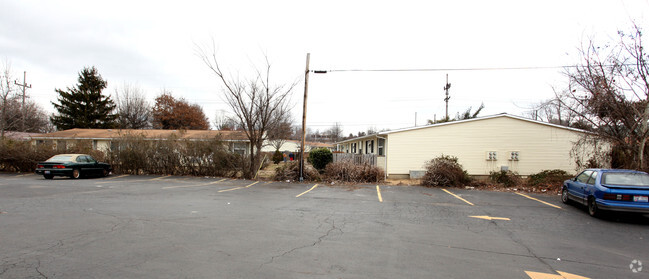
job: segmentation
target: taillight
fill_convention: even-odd
[[[63,165],[54,165],[53,168],[58,169],[63,169],[66,167]]]
[[[632,197],[631,195],[615,194],[604,194],[603,197],[603,199],[608,200],[629,201],[633,198]]]
[[[44,168],[44,166],[42,165],[37,165],[37,168]]]

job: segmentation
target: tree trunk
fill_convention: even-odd
[[[644,112],[641,118],[641,138],[640,143],[638,147],[638,151],[639,159],[638,161],[640,170],[645,170],[644,157],[644,151],[647,138],[648,130],[647,132],[649,121],[649,101],[645,101],[646,103]]]

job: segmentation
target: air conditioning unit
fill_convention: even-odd
[[[486,152],[486,160],[489,161],[496,161],[497,159],[497,152],[495,151],[490,151]]]
[[[518,151],[512,151],[510,152],[510,156],[509,160],[512,161],[519,161],[520,157],[520,152]]]

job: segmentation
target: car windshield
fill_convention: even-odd
[[[55,155],[47,160],[46,162],[67,162],[72,160],[72,156],[70,155]]]
[[[605,173],[602,177],[602,184],[615,185],[638,186],[645,186],[649,187],[649,174],[643,173]]]

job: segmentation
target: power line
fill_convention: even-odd
[[[489,71],[512,70],[535,70],[552,69],[573,68],[580,67],[575,65],[570,65],[566,66],[539,66],[517,67],[489,67],[479,68],[481,67],[473,68],[419,68],[409,69],[405,68],[399,69],[344,69],[322,70],[312,70],[312,72],[317,73],[342,72],[424,72],[447,71]]]

